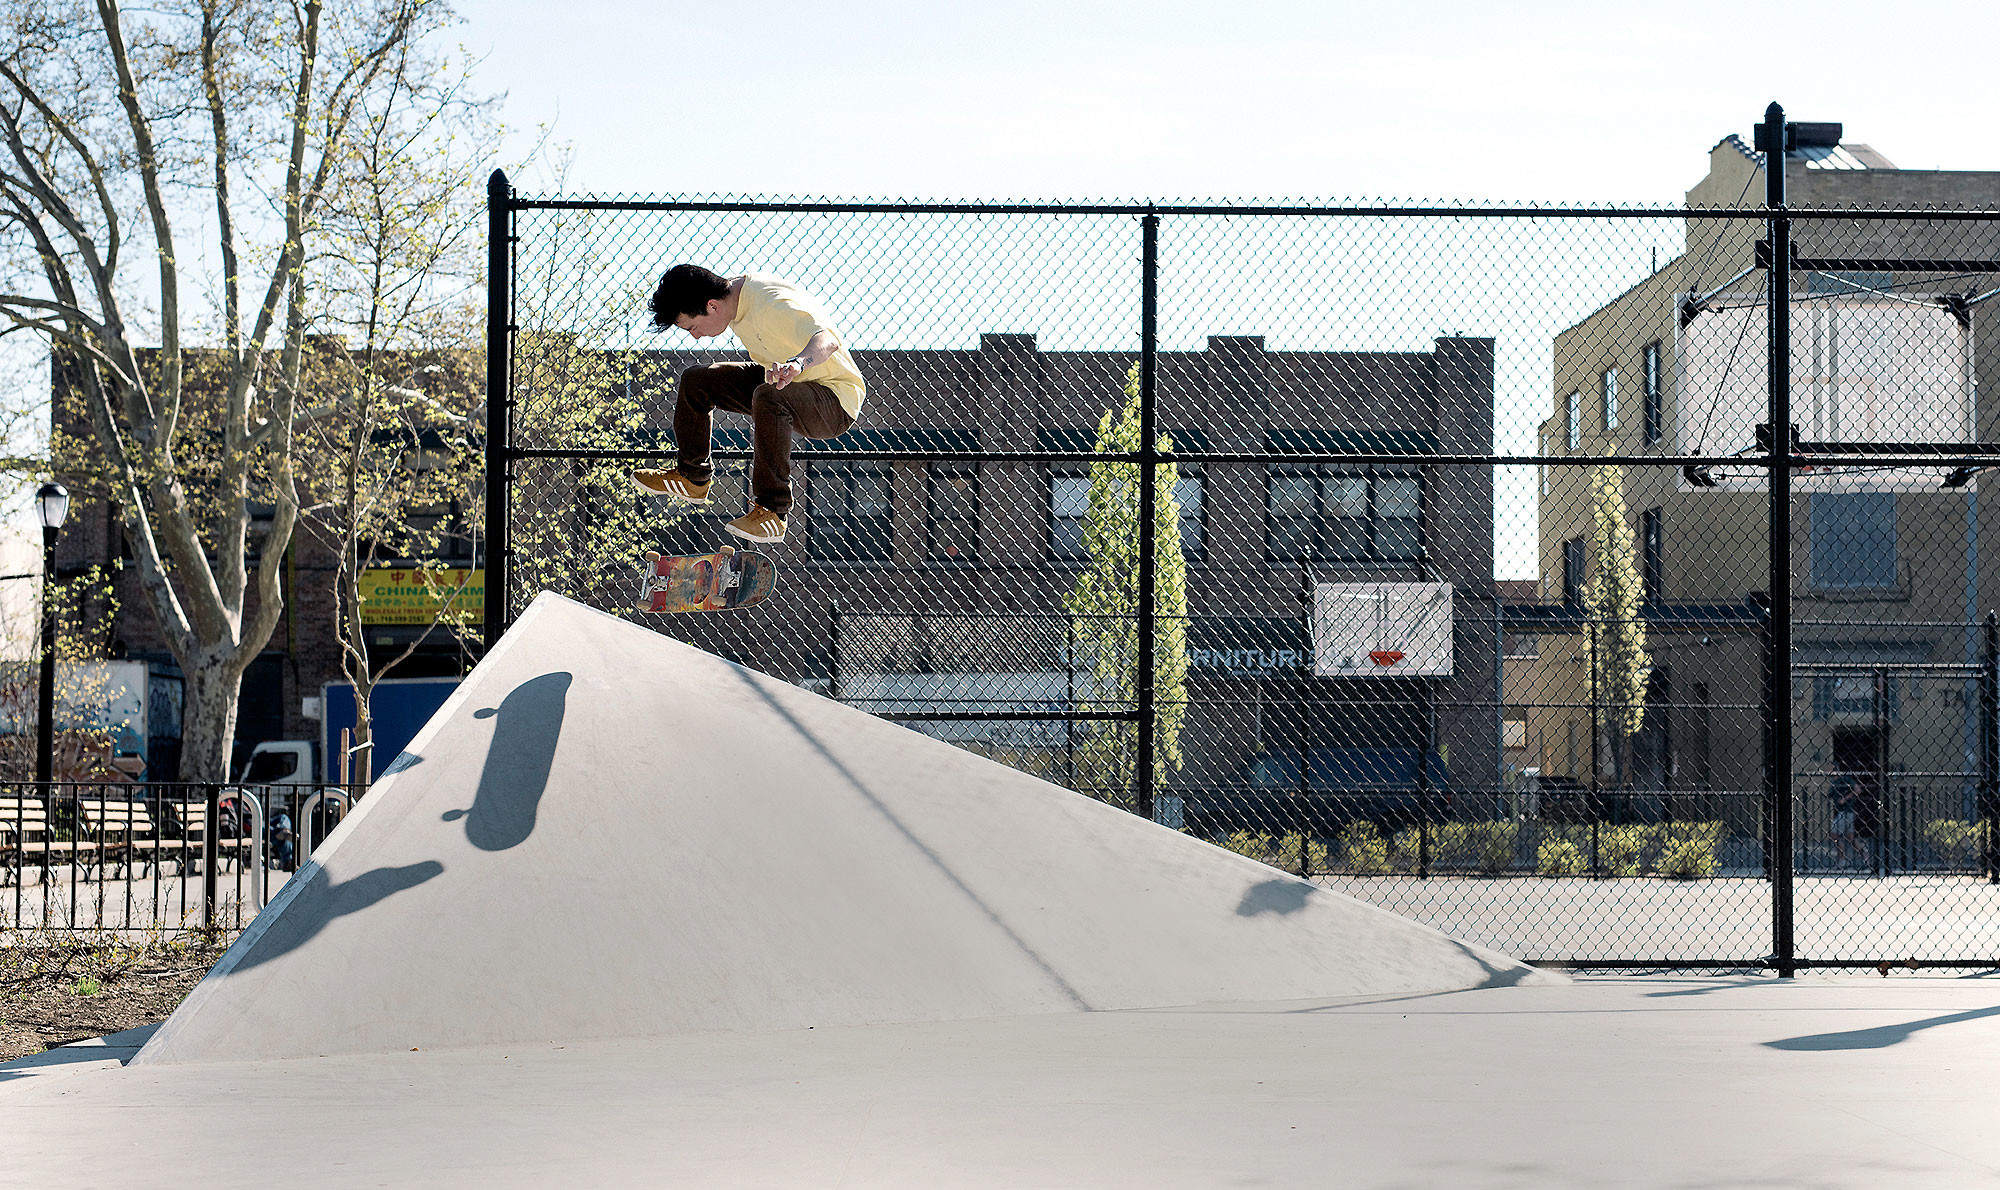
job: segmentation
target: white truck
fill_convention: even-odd
[[[254,748],[224,799],[242,791],[254,795],[267,829],[267,852],[278,866],[289,868],[305,861],[352,807],[349,792],[338,787],[327,787],[318,780],[317,745],[311,741],[287,740],[259,742]]]

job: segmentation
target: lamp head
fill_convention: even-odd
[[[66,519],[70,501],[69,493],[61,484],[51,482],[43,484],[37,492],[36,503],[39,520],[45,529],[60,529]]]

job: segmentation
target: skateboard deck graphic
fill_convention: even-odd
[[[751,606],[764,600],[775,586],[776,565],[768,556],[725,545],[712,555],[663,555],[653,551],[646,551],[638,608],[655,613],[669,613],[716,610]]]

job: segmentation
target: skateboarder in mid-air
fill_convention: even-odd
[[[753,424],[752,496],[748,513],[726,524],[728,532],[754,543],[781,543],[792,504],[790,474],[793,433],[816,440],[834,438],[852,426],[865,398],[865,384],[841,338],[811,294],[776,276],[751,273],[726,278],[697,264],[679,264],[666,271],[648,303],[656,329],[680,328],[696,338],[711,338],[732,330],[749,352],[751,362],[728,362],[692,367],[680,376],[674,419],[677,459],[671,470],[637,470],[633,480],[645,491],[680,501],[706,503],[712,478],[712,413],[720,409],[749,416]]]

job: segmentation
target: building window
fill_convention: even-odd
[[[927,558],[941,562],[969,562],[978,558],[979,514],[979,478],[977,465],[969,463],[936,463],[927,468],[926,516]]]
[[[1562,598],[1565,605],[1578,606],[1582,605],[1585,580],[1585,540],[1581,535],[1567,540],[1563,544],[1562,569]]]
[[[1090,482],[1087,466],[1052,469],[1049,480],[1049,554],[1056,560],[1088,560],[1083,539],[1088,506]],[[1184,558],[1199,559],[1205,555],[1205,487],[1203,475],[1183,463],[1173,489],[1178,503],[1182,550]]]
[[[1088,508],[1089,482],[1085,470],[1073,468],[1060,468],[1051,472],[1049,478],[1049,553],[1052,558],[1060,560],[1087,560],[1083,542],[1083,527]]]
[[[1180,511],[1178,519],[1183,556],[1192,560],[1205,557],[1205,489],[1204,478],[1199,472],[1191,473],[1188,465],[1182,464],[1173,490]]]
[[[1649,445],[1658,443],[1663,435],[1663,408],[1661,362],[1661,343],[1657,340],[1647,344],[1644,350],[1644,385],[1643,400],[1644,442]]]
[[[1663,597],[1663,534],[1662,509],[1656,507],[1644,511],[1641,518],[1642,526],[1641,531],[1643,600],[1654,603]]]
[[[1606,430],[1610,431],[1618,429],[1618,417],[1617,372],[1616,368],[1608,368],[1601,375],[1601,402],[1603,421]]]
[[[1567,448],[1573,451],[1579,447],[1581,439],[1581,400],[1580,391],[1573,391],[1567,398]]]
[[[1897,584],[1896,501],[1893,493],[1879,492],[1813,494],[1810,499],[1810,580],[1813,587],[1832,590],[1893,589]]]
[[[1281,561],[1317,560],[1407,562],[1423,557],[1422,480],[1417,475],[1379,472],[1345,472],[1324,468],[1275,469],[1268,478],[1266,540],[1268,557]]]
[[[816,558],[828,561],[888,561],[891,555],[891,468],[886,462],[815,462],[810,463],[811,551]]]
[[[1549,468],[1546,464],[1537,466],[1540,494],[1544,497],[1549,496]],[[1551,449],[1549,437],[1545,432],[1541,437],[1541,453],[1545,456],[1549,454]]]

